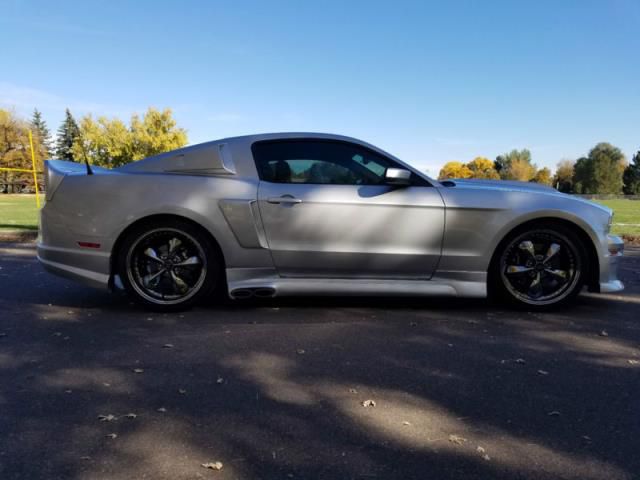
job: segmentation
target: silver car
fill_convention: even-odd
[[[364,142],[337,135],[306,133],[279,133],[229,138],[179,149],[111,170],[56,160],[46,162],[46,204],[41,212],[38,258],[47,270],[102,288],[122,288],[145,305],[162,311],[188,307],[204,298],[223,294],[235,299],[297,295],[391,295],[477,297],[494,296],[530,309],[542,309],[568,302],[586,286],[593,292],[613,292],[624,289],[615,272],[624,247],[621,239],[609,234],[612,210],[538,184],[502,181],[462,180],[438,182],[386,152]]]

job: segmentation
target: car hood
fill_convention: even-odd
[[[541,192],[553,194],[564,195],[555,189],[549,186],[532,182],[511,181],[503,180],[468,179],[455,179],[451,181],[456,184],[454,188],[465,188],[514,191],[526,191]]]

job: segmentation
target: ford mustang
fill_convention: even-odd
[[[336,135],[308,133],[283,133],[234,137],[187,147],[112,169],[56,160],[46,161],[46,203],[41,212],[37,257],[47,270],[102,288],[122,289],[148,307],[165,311],[186,308],[204,298],[225,295],[235,299],[297,295],[387,295],[481,297],[491,296],[534,311],[560,305],[571,301],[584,287],[596,292],[615,292],[624,288],[615,271],[624,246],[620,238],[609,234],[613,213],[607,208],[534,183],[475,180],[435,180],[379,148],[355,139]]]

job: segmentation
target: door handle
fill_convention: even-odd
[[[269,197],[267,198],[267,202],[273,204],[297,204],[302,203],[302,200],[294,197],[290,195],[282,195],[284,196],[276,197]]]

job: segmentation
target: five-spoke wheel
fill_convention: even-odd
[[[571,230],[559,224],[548,227],[541,225],[518,231],[504,242],[494,265],[493,280],[502,294],[512,301],[535,308],[542,308],[564,302],[573,297],[579,292],[584,282],[586,266],[584,248],[580,238]]]
[[[119,273],[126,290],[137,299],[148,305],[167,310],[189,306],[204,294],[211,292],[218,282],[219,263],[211,242],[201,230],[188,223],[175,220],[153,225],[147,224],[141,225],[128,234],[123,243],[119,256]]]

